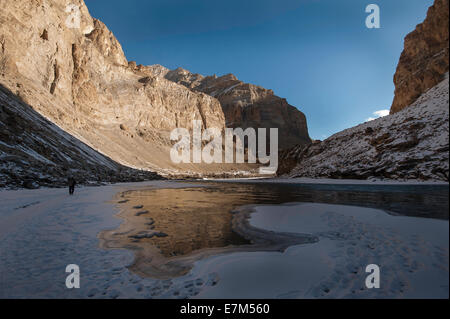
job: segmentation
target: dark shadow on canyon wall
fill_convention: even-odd
[[[129,168],[118,163],[93,149],[78,139],[63,130],[37,112],[14,93],[0,83],[0,153],[0,188],[6,186],[14,188],[19,187],[35,188],[40,186],[53,187],[65,186],[68,173],[74,176],[79,183],[123,182],[140,181],[160,178],[156,173],[146,172]]]

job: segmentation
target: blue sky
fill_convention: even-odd
[[[432,4],[432,0],[201,0],[129,0],[125,2],[117,0],[85,0],[92,15],[105,23],[120,41],[128,59],[144,65],[159,64],[172,69],[180,66],[193,72],[208,75],[234,73],[240,80],[269,88],[306,114],[311,138],[323,139],[339,131],[363,122],[370,117],[376,117],[373,113],[390,107],[394,93],[393,76],[403,45],[403,37],[425,19],[427,8]],[[366,5],[376,3],[381,9],[381,29],[366,29]]]

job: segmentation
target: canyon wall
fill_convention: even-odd
[[[192,129],[193,120],[202,120],[204,128],[215,127],[225,129],[225,119],[220,102],[207,94],[192,91],[184,86],[154,75],[159,66],[148,67],[127,61],[119,42],[102,22],[92,18],[82,0],[24,0],[14,1],[0,0],[0,84],[44,117],[83,143],[120,164],[133,168],[157,171],[168,174],[189,173],[194,172],[212,174],[228,171],[252,170],[248,165],[212,165],[174,164],[170,159],[171,142],[169,137],[171,130],[177,127]],[[80,20],[72,19],[79,12]]]
[[[449,71],[449,0],[435,0],[435,2],[429,9],[426,18],[423,23],[419,24],[414,31],[407,35],[404,41],[404,50],[401,55],[394,78],[395,90],[395,95],[393,103],[391,107],[391,114],[395,113],[411,105],[422,94],[443,80],[445,73]]]
[[[244,172],[256,172],[257,166],[246,164],[174,164],[170,158],[170,150],[173,144],[170,140],[170,132],[177,127],[192,129],[193,119],[202,121],[204,129],[214,127],[222,130],[226,127],[232,103],[225,103],[208,92],[192,88],[166,77],[170,70],[158,65],[144,66],[127,60],[119,42],[102,22],[91,17],[83,0],[0,0],[0,84],[39,114],[88,146],[121,165],[133,168],[159,172],[163,174],[238,175]],[[240,84],[244,89],[232,92],[233,98],[243,103],[259,104],[255,111],[249,110],[249,115],[237,116],[232,122],[233,126],[266,125],[279,127],[287,144],[309,142],[304,115],[287,104],[285,100],[274,97],[271,91],[245,84]],[[293,125],[284,127],[286,118],[292,118]],[[254,119],[250,123],[247,118]]]
[[[310,145],[299,145],[283,152],[280,156],[278,175],[292,177],[333,178],[337,179],[402,180],[422,180],[449,181],[449,119],[448,64],[449,55],[448,30],[449,0],[437,0],[429,9],[425,21],[406,37],[404,50],[401,56],[394,79],[396,88],[394,100],[390,115],[342,131],[323,141],[315,141]]]
[[[0,84],[0,189],[6,187],[14,189],[18,188],[59,187],[67,186],[67,177],[72,175],[79,184],[90,185],[100,185],[106,182],[134,182],[162,178],[155,173],[128,168],[103,155],[69,134],[39,114],[8,89]]]
[[[420,180],[449,181],[449,82],[447,73],[444,80],[422,95],[410,106],[394,114],[374,120],[340,132],[321,142],[315,142],[309,146],[298,146],[281,154],[280,163],[278,174],[293,177],[376,180]]]
[[[288,104],[286,100],[275,95],[273,91],[262,88],[262,87],[240,81],[232,74],[228,74],[220,77],[214,76],[209,76],[205,77],[201,75],[192,73],[179,67],[178,69],[168,72],[165,77],[170,80],[183,85],[189,88],[195,92],[202,92],[218,99],[221,103],[224,114],[227,127],[235,128],[240,127],[244,129],[249,128],[279,128],[279,145],[280,149],[287,149],[298,144],[305,145],[312,143],[308,133],[307,123],[305,115],[296,108]]]

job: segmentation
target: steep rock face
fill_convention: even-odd
[[[169,138],[170,131],[177,127],[191,129],[193,120],[202,120],[205,128],[210,127],[225,128],[225,119],[219,100],[200,92],[194,92],[183,86],[158,76],[157,67],[146,67],[127,60],[118,41],[103,23],[92,18],[82,0],[20,0],[14,1],[0,0],[0,83],[42,115],[75,137],[101,153],[124,165],[141,169],[174,172],[183,171],[217,172],[236,169],[231,166],[176,165],[170,161],[170,149],[172,145]]]
[[[410,106],[392,115],[374,120],[340,132],[321,142],[317,142],[307,147],[299,146],[282,154],[278,174],[293,177],[301,177],[357,179],[412,179],[449,181],[449,81],[447,72],[445,80],[426,92]]]
[[[220,101],[224,114],[226,122],[226,126],[232,128],[240,127],[244,129],[251,127],[256,129],[259,128],[279,128],[279,145],[280,149],[286,149],[298,144],[307,145],[311,143],[308,132],[306,119],[305,115],[294,107],[288,104],[286,100],[275,95],[274,92],[252,84],[245,83],[240,81],[232,74],[228,74],[220,77],[214,76],[209,76],[205,77],[201,75],[192,73],[181,68],[165,73],[165,78],[177,83],[181,84],[196,92],[202,92],[216,98]]]
[[[410,105],[423,93],[437,84],[442,81],[444,75],[449,69],[449,0],[435,0],[435,3],[429,9],[426,18],[423,23],[418,25],[415,30],[406,36],[404,44],[404,50],[401,55],[397,70],[394,77],[395,89],[395,96],[391,110],[391,114],[395,113]]]

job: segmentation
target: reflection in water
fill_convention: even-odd
[[[248,201],[242,200],[240,194],[229,192],[223,192],[218,188],[188,188],[184,189],[161,189],[132,191],[124,194],[124,198],[130,202],[125,203],[129,212],[128,221],[133,224],[133,231],[127,234],[128,242],[135,243],[144,241],[156,245],[162,254],[167,257],[189,254],[193,251],[205,248],[218,247],[224,247],[230,245],[240,245],[250,243],[232,231],[230,210],[238,205],[248,203]],[[143,206],[139,209],[132,208]],[[147,211],[148,213],[140,214]]]
[[[386,186],[364,185],[313,185],[258,183],[208,183],[199,184],[198,187],[158,189],[143,189],[124,192],[119,197],[123,211],[119,214],[125,221],[118,230],[105,232],[100,236],[104,241],[103,246],[109,248],[126,248],[134,250],[136,255],[135,264],[130,268],[140,274],[163,277],[168,268],[167,264],[172,263],[171,273],[178,271],[181,275],[189,269],[185,267],[176,270],[173,260],[191,255],[202,250],[229,247],[247,247],[247,250],[252,250],[254,239],[251,235],[244,238],[232,230],[232,210],[244,205],[277,204],[292,202],[304,202],[362,206],[381,209],[402,215],[448,219],[448,186]]]

